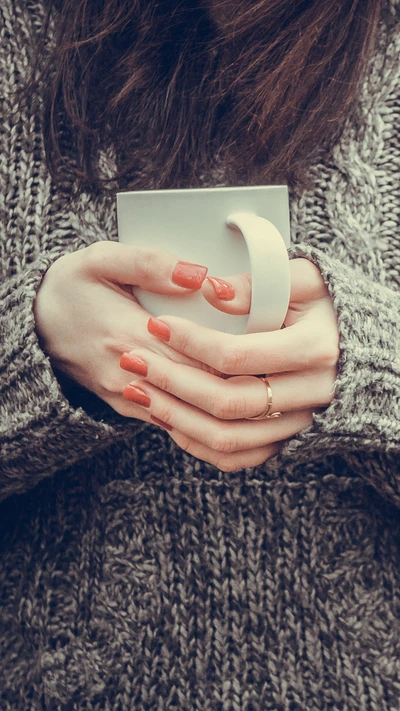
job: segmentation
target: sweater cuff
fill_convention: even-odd
[[[137,432],[141,423],[122,417],[99,399],[91,398],[90,414],[80,407],[73,407],[65,395],[46,355],[41,349],[35,329],[33,305],[36,294],[45,273],[56,257],[45,254],[26,270],[6,282],[0,289],[0,331],[2,338],[2,348],[0,363],[0,501],[12,494],[21,493],[36,485],[40,480],[109,445],[117,439],[127,439]],[[92,406],[95,399],[100,407]]]
[[[340,353],[334,399],[322,413],[314,414],[312,425],[287,442],[279,454],[271,460],[278,467],[291,463],[297,464],[348,451],[378,452],[393,454],[399,450],[400,438],[400,337],[399,332],[400,296],[388,288],[372,281],[358,271],[345,265],[316,248],[306,245],[296,245],[289,250],[290,258],[305,258],[313,262],[319,269],[331,295],[338,321]]]

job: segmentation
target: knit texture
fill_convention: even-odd
[[[318,264],[339,316],[340,360],[333,402],[323,413],[315,415],[313,425],[288,442],[280,454],[259,467],[227,475],[181,451],[161,429],[122,418],[104,403],[56,373],[38,341],[33,313],[34,299],[45,271],[56,258],[101,239],[117,239],[115,200],[82,195],[74,205],[52,183],[45,164],[38,118],[28,109],[14,111],[14,92],[29,69],[35,35],[43,20],[41,0],[3,0],[0,9],[0,81],[5,113],[0,126],[0,499],[0,710],[9,711],[396,711],[400,710],[400,335],[400,270],[399,1],[388,0],[380,30],[379,43],[360,95],[358,119],[348,125],[331,154],[310,167],[311,187],[291,194],[292,258],[304,257]]]

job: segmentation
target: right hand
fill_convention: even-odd
[[[188,274],[190,289],[178,285],[172,281],[183,263],[174,256],[155,250],[146,250],[114,242],[97,242],[77,252],[65,255],[54,262],[46,273],[38,292],[34,307],[37,332],[43,349],[49,357],[53,365],[72,379],[101,398],[121,415],[147,420],[143,408],[135,405],[122,397],[123,390],[132,378],[119,367],[121,354],[139,347],[149,349],[174,361],[202,368],[201,364],[176,352],[166,344],[151,336],[146,328],[150,314],[139,305],[132,293],[131,285],[137,285],[151,292],[174,295],[193,292],[201,288],[207,270],[195,264]]]

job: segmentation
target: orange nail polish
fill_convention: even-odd
[[[149,407],[151,403],[150,398],[144,389],[134,385],[130,384],[125,387],[123,393],[123,397],[128,400],[145,407]]]
[[[181,287],[193,290],[198,290],[201,286],[207,274],[207,268],[203,266],[182,261],[178,261],[174,267],[171,277],[173,283]]]
[[[146,361],[140,357],[129,353],[125,353],[121,356],[120,363],[120,367],[123,369],[141,376],[146,377],[148,372],[148,367]]]
[[[158,418],[152,415],[151,414],[150,419],[154,422],[168,431],[170,431],[174,428],[172,426]]]
[[[147,324],[147,328],[149,333],[165,341],[170,341],[170,330],[169,326],[162,321],[158,319],[151,317]]]
[[[230,301],[234,299],[235,295],[235,289],[230,283],[218,278],[212,277],[208,277],[205,279],[211,283],[217,296],[221,300],[226,301]]]

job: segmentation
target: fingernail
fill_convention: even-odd
[[[235,289],[230,283],[218,278],[208,277],[205,279],[211,283],[217,296],[220,300],[227,301],[233,300],[235,296]]]
[[[158,418],[152,415],[150,415],[150,419],[160,426],[167,430],[168,431],[172,431],[172,426]]]
[[[146,377],[148,373],[148,367],[146,361],[140,357],[129,353],[125,353],[121,356],[120,363],[120,367],[123,369],[136,374],[142,376]]]
[[[171,334],[169,326],[162,321],[158,319],[151,317],[147,324],[147,328],[149,333],[163,340],[168,341],[170,340],[170,336]]]
[[[125,388],[123,392],[123,397],[128,400],[145,407],[150,407],[151,401],[146,391],[139,387],[131,384],[128,384]]]
[[[207,268],[201,265],[191,263],[182,261],[178,261],[175,265],[172,272],[171,279],[173,283],[181,287],[193,290],[199,290],[207,274]]]

